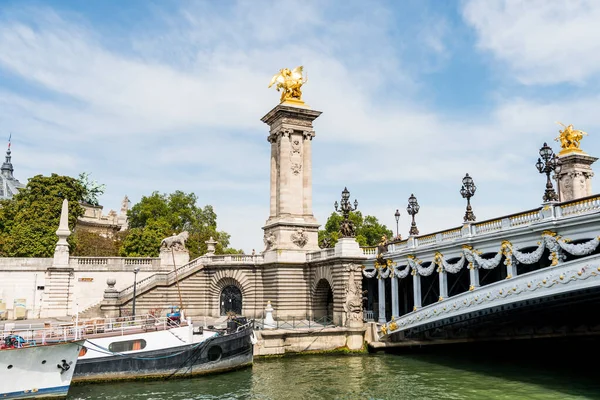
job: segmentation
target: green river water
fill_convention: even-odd
[[[181,380],[84,385],[71,387],[68,399],[212,399],[303,399],[521,399],[600,399],[600,380],[597,373],[597,359],[584,352],[581,356],[565,360],[558,357],[566,352],[572,353],[580,347],[574,344],[551,346],[541,350],[546,356],[541,358],[520,349],[521,355],[501,350],[499,354],[470,349],[467,357],[463,351],[457,354],[436,352],[395,355],[381,353],[357,355],[315,355],[255,360],[253,367],[224,374]]]

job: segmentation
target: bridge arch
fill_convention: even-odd
[[[320,318],[327,317],[331,319],[333,318],[334,301],[334,294],[333,275],[330,266],[321,266],[316,269],[313,278],[313,284],[311,289],[312,313],[314,318]]]
[[[249,299],[250,289],[250,280],[241,270],[219,270],[213,276],[210,282],[208,291],[209,295],[209,307],[211,311],[211,315],[215,316],[226,315],[226,311],[232,311],[239,315],[244,315],[246,305],[244,299]]]

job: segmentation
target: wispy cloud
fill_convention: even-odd
[[[269,172],[267,128],[259,119],[277,103],[278,94],[265,88],[271,75],[284,66],[305,65],[310,80],[303,89],[306,102],[323,113],[315,123],[314,158],[315,213],[323,224],[342,188],[347,185],[360,202],[363,212],[387,218],[414,192],[423,203],[423,229],[441,229],[462,221],[462,200],[454,187],[468,170],[480,187],[476,204],[485,204],[489,213],[528,208],[540,202],[533,165],[538,147],[556,135],[555,121],[580,121],[588,131],[600,125],[600,119],[593,115],[599,100],[589,91],[575,101],[564,97],[544,99],[525,93],[498,94],[487,99],[490,112],[448,112],[443,105],[430,106],[422,81],[433,68],[421,68],[424,54],[451,60],[452,47],[445,42],[458,22],[424,9],[421,19],[397,24],[401,11],[390,3],[336,2],[303,2],[299,10],[296,2],[237,2],[233,3],[191,2],[153,6],[152,13],[142,10],[123,36],[116,37],[83,13],[20,6],[0,14],[0,121],[15,132],[14,159],[17,177],[54,172],[75,175],[82,171],[92,172],[94,178],[108,185],[102,203],[115,209],[126,193],[134,202],[155,190],[169,192],[178,189],[197,193],[201,203],[215,206],[222,229],[231,232],[233,247],[262,249],[261,226],[267,217]],[[480,45],[508,63],[508,54],[527,52],[496,31],[504,19],[503,8],[492,3],[483,22],[476,18],[485,12],[486,3],[466,2],[464,16],[476,30]],[[509,63],[524,81],[536,74],[518,62]],[[544,56],[531,55],[532,65],[540,64],[544,75]],[[577,50],[569,49],[571,57],[592,46],[586,42]],[[553,81],[569,80],[555,67]],[[461,91],[450,82],[436,90]],[[593,67],[587,67],[581,78],[597,73]],[[589,153],[600,148],[590,141]],[[520,33],[507,30],[509,38]],[[425,22],[436,22],[430,30]]]

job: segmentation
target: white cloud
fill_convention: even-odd
[[[495,57],[507,65],[523,84],[551,84],[563,82],[582,84],[600,71],[600,23],[600,2],[592,0],[467,0],[464,5],[463,13],[465,20],[477,31],[479,48],[492,52]]]
[[[14,15],[6,14],[0,25],[0,68],[23,81],[24,90],[0,86],[0,121],[9,121],[15,140],[14,160],[17,177],[56,172],[74,176],[83,171],[91,172],[94,180],[107,184],[107,192],[101,200],[108,208],[117,208],[126,193],[134,203],[155,190],[196,192],[200,205],[213,204],[219,217],[219,228],[232,234],[232,246],[248,251],[262,247],[261,227],[267,217],[269,173],[267,129],[259,119],[276,104],[279,94],[266,88],[270,75],[283,66],[305,65],[310,81],[303,89],[307,103],[325,113],[316,120],[313,150],[315,215],[324,223],[345,184],[359,198],[363,212],[388,219],[389,198],[403,205],[413,189],[423,203],[422,231],[442,229],[462,220],[461,200],[454,186],[448,190],[448,182],[458,182],[468,170],[480,186],[477,201],[489,201],[488,209],[516,211],[539,203],[540,192],[533,184],[539,177],[533,166],[540,143],[556,136],[554,121],[581,121],[583,129],[600,128],[600,121],[593,112],[599,100],[595,98],[559,99],[541,103],[520,97],[500,98],[492,114],[472,115],[468,111],[452,116],[417,105],[418,87],[405,66],[410,60],[386,34],[393,21],[384,10],[368,7],[353,15],[326,15],[320,2],[302,4],[302,13],[295,13],[296,2],[278,2],[273,8],[256,6],[254,2],[243,2],[225,11],[215,10],[208,4],[189,3],[165,16],[167,27],[137,31],[135,26],[128,41],[134,52],[118,51],[108,46],[100,31],[47,9]],[[449,28],[442,23],[428,36],[418,32],[417,38],[435,53],[448,51],[441,40]],[[403,40],[413,40],[410,31]]]

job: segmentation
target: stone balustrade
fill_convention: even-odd
[[[130,271],[134,265],[144,269],[151,270],[159,270],[161,266],[160,263],[160,258],[148,258],[116,257],[70,257],[70,266],[78,269],[99,267],[106,268],[113,271],[123,270]]]
[[[461,227],[455,227],[447,230],[419,236],[414,236],[404,240],[389,243],[388,251],[392,253],[409,249],[413,251],[421,247],[432,246],[460,241],[467,238],[471,241],[485,235],[504,232],[548,221],[559,221],[563,218],[593,213],[600,211],[600,194],[569,202],[559,203],[551,203],[535,209],[475,223],[465,224]],[[370,258],[375,258],[377,252],[367,251],[362,252]]]
[[[415,311],[421,307],[425,297],[421,291],[421,279],[439,287],[439,299],[428,297],[426,301],[442,301],[450,297],[447,274],[456,274],[467,265],[478,264],[469,268],[468,279],[461,284],[470,291],[475,290],[480,286],[479,270],[489,270],[500,266],[505,269],[504,275],[508,280],[519,275],[518,264],[535,264],[542,257],[545,245],[550,251],[550,258],[543,261],[553,266],[562,264],[566,251],[573,256],[585,256],[594,252],[600,239],[600,196],[593,196],[585,199],[564,203],[547,204],[540,208],[487,221],[422,236],[410,237],[404,241],[390,244],[384,257],[392,262],[386,266],[376,265],[373,256],[369,256],[364,273],[367,278],[378,279],[379,307],[379,323],[385,323],[385,279],[391,279],[392,303],[392,316],[399,317],[398,295],[400,280],[409,279]],[[430,277],[433,273],[437,276],[437,281]]]
[[[595,195],[589,197],[566,203],[559,205],[560,213],[561,216],[568,216],[591,212],[600,210],[600,196]]]

